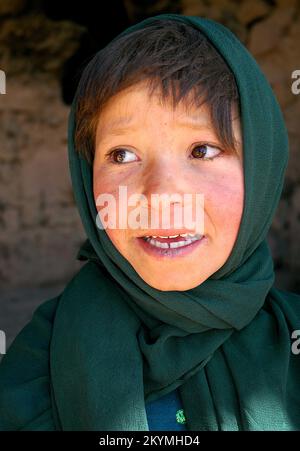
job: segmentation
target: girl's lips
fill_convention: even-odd
[[[183,237],[179,235],[179,236],[171,238],[163,238],[159,236],[157,236],[156,235],[155,240],[163,243],[168,243],[184,241],[186,238]]]
[[[184,246],[176,248],[160,248],[153,245],[146,241],[140,237],[136,239],[139,246],[148,254],[159,259],[174,258],[187,255],[194,251],[199,246],[207,243],[207,238],[205,235],[200,239]],[[166,242],[166,238],[164,241]]]

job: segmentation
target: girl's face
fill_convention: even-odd
[[[174,112],[170,106],[161,104],[159,96],[149,97],[147,86],[143,82],[125,90],[111,98],[100,113],[95,142],[95,156],[93,166],[93,189],[96,206],[98,197],[106,193],[114,196],[116,203],[116,223],[118,227],[119,207],[126,208],[128,218],[138,204],[134,202],[131,206],[119,205],[119,186],[127,187],[127,198],[134,194],[144,195],[147,200],[148,227],[106,228],[106,232],[120,253],[126,258],[143,280],[151,286],[162,291],[192,289],[203,282],[225,264],[230,254],[237,237],[243,210],[244,190],[242,151],[242,139],[239,117],[233,120],[233,129],[238,145],[238,153],[223,148],[212,127],[209,112],[205,104],[200,108],[187,110],[181,103]],[[170,196],[175,193],[183,198],[185,193],[191,194],[193,199],[192,212],[196,211],[196,194],[201,195],[203,200],[203,238],[182,247],[170,248],[170,242],[185,241],[184,237],[166,239],[158,237],[148,244],[141,236],[171,236],[189,231],[192,235],[195,229],[184,224],[179,228],[173,226],[175,202],[170,201],[170,226],[167,230],[162,222],[162,203],[156,203],[150,199],[153,194]],[[160,222],[155,228],[151,227],[151,215],[160,214]],[[97,207],[99,213],[105,204]]]

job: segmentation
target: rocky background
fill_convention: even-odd
[[[76,259],[77,249],[84,239],[84,233],[74,201],[69,174],[67,154],[67,122],[70,105],[80,73],[88,58],[126,27],[148,16],[165,12],[173,12],[191,15],[200,15],[217,20],[232,30],[247,47],[256,59],[273,87],[283,111],[290,137],[290,158],[284,189],[278,210],[268,237],[275,261],[276,285],[280,288],[300,293],[300,130],[300,96],[292,93],[292,72],[300,68],[300,0],[250,0],[236,1],[232,0],[120,1],[101,2],[101,10],[98,2],[86,0],[75,5],[68,1],[16,0],[0,0],[0,68],[6,72],[6,94],[0,96],[0,329],[6,331],[7,345],[30,318],[35,307],[42,302],[59,293],[81,265]]]

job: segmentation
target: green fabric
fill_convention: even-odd
[[[17,337],[0,365],[0,429],[129,430],[148,430],[145,402],[156,399],[178,387],[182,398],[187,430],[300,430],[300,356],[291,352],[291,332],[300,328],[300,295],[275,288],[273,261],[266,237],[281,195],[288,158],[288,141],[287,132],[279,105],[269,84],[256,62],[239,40],[225,26],[208,19],[171,14],[163,14],[142,20],[122,33],[131,32],[159,18],[165,17],[187,22],[199,29],[208,37],[230,66],[235,76],[241,100],[245,186],[245,202],[239,233],[231,255],[223,267],[196,288],[182,292],[156,290],[145,283],[113,245],[105,231],[97,228],[95,221],[97,213],[93,197],[91,167],[75,151],[73,143],[74,119],[72,106],[69,123],[69,161],[75,197],[88,239],[79,251],[78,258],[87,261],[59,296],[42,304],[35,313],[32,320]]]

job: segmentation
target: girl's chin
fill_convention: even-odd
[[[203,282],[207,278],[204,276],[199,280],[199,273],[197,276],[197,280],[193,279],[187,280],[181,280],[178,276],[174,278],[174,271],[169,273],[166,271],[164,274],[163,279],[161,272],[157,272],[157,274],[152,272],[152,278],[149,277],[149,273],[145,272],[144,267],[142,271],[137,271],[139,275],[144,281],[146,283],[153,288],[162,291],[183,291],[195,288]]]

